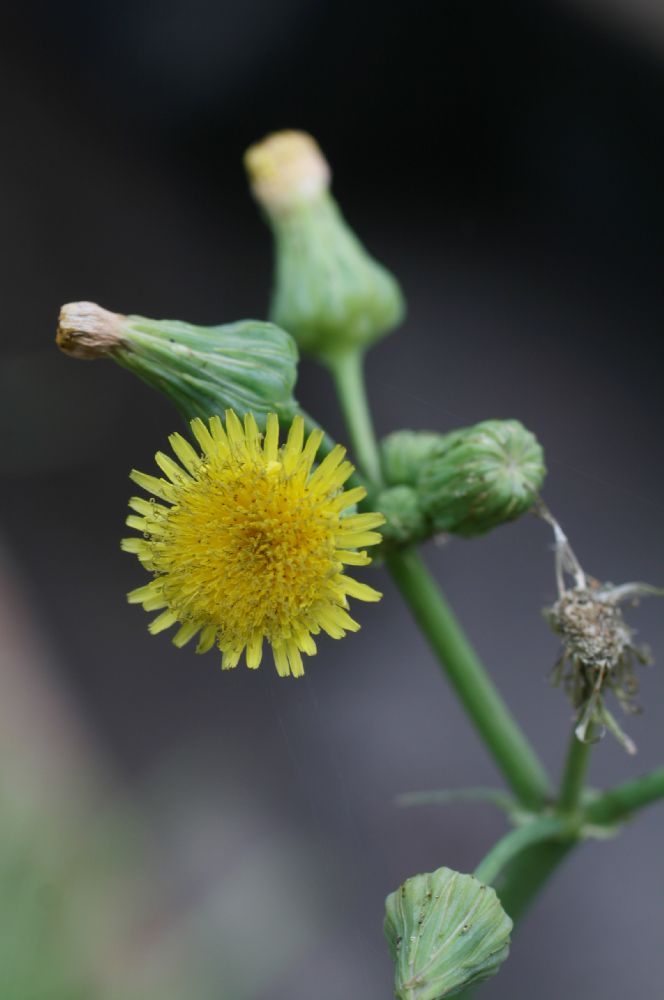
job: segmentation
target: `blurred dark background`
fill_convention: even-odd
[[[485,805],[399,810],[394,797],[411,789],[494,784],[499,780],[388,580],[377,570],[385,600],[362,610],[360,635],[322,645],[301,683],[279,681],[269,668],[220,674],[214,653],[199,659],[147,634],[145,614],[125,604],[125,592],[141,582],[139,568],[119,550],[132,466],[145,469],[178,419],[167,403],[110,363],[78,364],[58,354],[52,340],[61,303],[88,298],[114,310],[207,323],[265,315],[271,270],[269,237],[247,192],[240,159],[246,146],[274,128],[301,127],[315,134],[334,167],[334,191],[362,240],[401,278],[410,304],[406,326],[370,353],[368,375],[379,433],[404,426],[446,429],[489,417],[518,417],[542,439],[548,459],[547,497],[587,570],[601,579],[664,582],[661,345],[664,317],[662,258],[664,223],[664,13],[657,3],[449,0],[436,4],[148,0],[44,3],[26,0],[0,14],[0,238],[2,246],[0,574],[11,641],[0,646],[7,686],[3,710],[11,720],[18,674],[34,672],[42,711],[68,717],[93,757],[140,809],[158,855],[169,910],[192,913],[189,931],[209,966],[208,996],[236,1000],[378,1000],[391,995],[392,970],[380,929],[384,896],[407,875],[445,865],[471,871],[505,823]],[[578,851],[520,930],[508,964],[485,989],[486,997],[654,996],[664,974],[664,812],[661,806],[640,817],[619,839]],[[549,539],[543,527],[527,518],[482,540],[429,548],[429,560],[515,712],[557,776],[570,719],[564,696],[546,682],[558,648],[539,611],[555,595]],[[661,607],[654,601],[629,614],[659,662],[642,676],[643,715],[625,722],[641,751],[631,760],[607,738],[593,754],[592,780],[601,787],[664,761],[664,627]],[[344,435],[326,374],[303,361],[298,397],[339,439]],[[27,708],[3,767],[36,740],[51,754],[47,731]]]

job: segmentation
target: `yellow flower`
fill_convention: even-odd
[[[242,424],[234,412],[227,409],[225,429],[218,416],[190,422],[202,456],[178,433],[168,439],[181,465],[160,451],[155,458],[166,479],[134,471],[130,477],[154,497],[131,499],[127,524],[142,534],[122,541],[124,550],[135,554],[155,579],[127,595],[131,603],[140,603],[148,611],[164,609],[148,627],[154,635],[179,621],[181,625],[172,642],[181,647],[200,632],[197,653],[208,651],[216,642],[222,653],[222,668],[236,667],[244,650],[248,667],[255,668],[261,663],[264,639],[270,644],[279,676],[303,675],[302,652],[312,656],[317,651],[313,636],[322,630],[335,639],[360,627],[348,613],[348,596],[376,602],[382,594],[344,574],[344,565],[366,566],[371,560],[360,548],[380,542],[382,536],[373,530],[385,521],[381,513],[343,513],[366,495],[362,487],[341,491],[353,468],[338,445],[311,471],[324,433],[314,429],[304,442],[304,420],[296,415],[285,442],[280,447],[277,415],[269,414],[264,439],[250,413]]]

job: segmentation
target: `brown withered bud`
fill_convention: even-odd
[[[109,355],[116,347],[124,343],[123,332],[123,325],[127,318],[123,315],[111,312],[92,302],[82,301],[62,305],[56,336],[56,344],[66,354],[84,360],[91,360]]]

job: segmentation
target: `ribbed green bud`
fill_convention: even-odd
[[[508,955],[512,922],[503,909],[493,889],[480,883],[474,876],[459,873],[444,867],[432,873],[411,877],[387,897],[384,929],[395,965],[395,993],[399,1000],[441,1000],[494,975]]]
[[[427,520],[421,508],[417,492],[411,487],[404,485],[399,485],[382,490],[375,499],[374,507],[386,517],[386,523],[381,527],[381,532],[386,543],[398,546],[415,543],[428,537],[430,533]]]
[[[439,453],[444,449],[444,443],[447,436],[436,432],[427,431],[400,430],[390,434],[381,441],[380,446],[382,467],[385,480],[389,485],[416,485],[422,464],[426,460]]]
[[[536,438],[517,420],[489,420],[445,436],[445,447],[422,463],[417,485],[421,505],[431,523],[434,533],[448,532],[468,537],[482,534],[505,522],[513,520],[529,509],[536,500],[546,473],[543,451]]]
[[[271,323],[250,320],[212,327],[201,327],[178,321],[160,321],[112,313],[92,303],[81,302],[63,306],[56,341],[67,354],[83,358],[110,357],[171,398],[187,420],[223,412],[229,408],[240,414],[251,411],[259,422],[271,411],[288,421],[298,412],[293,393],[297,375],[298,351],[291,336]]]
[[[254,196],[264,210],[273,233],[275,245],[275,273],[270,318],[292,334],[301,349],[326,362],[346,351],[365,348],[397,326],[404,316],[404,301],[397,281],[386,269],[372,258],[348,226],[329,192],[330,169],[315,141],[306,132],[286,131],[272,134],[246,152],[245,163]]]

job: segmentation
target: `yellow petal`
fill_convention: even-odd
[[[244,435],[247,448],[251,454],[256,455],[259,449],[260,443],[260,433],[254,417],[252,413],[246,412],[244,419]]]
[[[366,489],[362,486],[358,486],[344,492],[330,501],[336,510],[342,511],[360,502],[366,497],[367,493]]]
[[[132,470],[129,477],[136,483],[147,491],[164,500],[172,501],[175,494],[172,485],[165,480],[141,472],[137,470]]]
[[[304,420],[300,415],[296,415],[289,431],[286,442],[282,448],[282,460],[285,466],[286,472],[290,474],[293,470],[301,453],[304,439]]]
[[[354,565],[363,566],[371,564],[371,559],[365,551],[346,550],[338,550],[335,554],[340,562],[347,565]]]
[[[148,584],[130,591],[127,595],[127,599],[130,604],[142,604],[144,601],[161,594],[161,587],[156,581],[152,581]]]
[[[376,512],[369,512],[367,513],[351,514],[342,521],[343,527],[350,531],[362,531],[381,526],[385,523],[385,517],[382,513]]]
[[[279,443],[279,422],[276,414],[271,413],[267,415],[266,430],[263,449],[265,458],[268,463],[277,462]]]
[[[287,647],[287,654],[291,675],[296,678],[304,675],[304,669],[301,654],[295,643],[291,642]]]
[[[171,482],[176,485],[190,481],[190,478],[182,468],[168,456],[161,452],[157,452],[155,456],[155,460],[157,464]]]
[[[337,625],[347,631],[355,632],[360,629],[360,625],[349,615],[347,611],[342,608],[335,608],[332,613],[332,618]]]
[[[289,676],[290,672],[289,660],[284,647],[274,643],[272,649],[274,660],[278,675],[281,677],[285,677]]]
[[[349,577],[341,576],[340,579],[343,583],[345,591],[351,596],[364,601],[373,602],[380,600],[382,598],[382,594],[368,585]]]
[[[263,637],[255,634],[247,645],[245,654],[247,667],[251,669],[255,669],[259,667],[262,659],[262,655]]]
[[[148,627],[150,633],[154,635],[168,628],[177,621],[177,616],[172,610],[166,610],[151,622]]]
[[[209,625],[204,628],[201,633],[199,639],[196,649],[196,654],[203,654],[211,649],[216,639],[217,631],[216,626]]]
[[[194,418],[190,424],[193,433],[204,454],[212,458],[216,452],[215,442],[208,428],[200,418]],[[211,425],[215,417],[210,420]]]
[[[304,473],[308,473],[312,465],[324,436],[324,432],[320,429],[313,429],[309,435],[302,451],[299,466],[300,471]]]
[[[310,656],[316,655],[317,651],[316,643],[309,632],[303,630],[296,633],[296,640],[301,651]]]
[[[168,439],[172,449],[182,464],[192,475],[196,474],[201,464],[201,459],[189,442],[180,433],[172,433]]]
[[[229,444],[227,435],[222,423],[221,419],[217,413],[210,417],[209,423],[211,436],[216,446],[215,455],[227,454],[229,449]]]
[[[143,554],[149,554],[150,550],[149,543],[143,539],[135,537],[121,539],[121,550],[135,555]]]
[[[317,483],[323,484],[327,482],[331,475],[340,464],[345,456],[346,450],[340,445],[336,445],[313,472],[309,480],[309,486],[314,487]]]
[[[338,549],[356,549],[365,546],[380,544],[383,540],[382,535],[376,532],[366,531],[350,532],[342,531],[335,535],[335,542]]]
[[[225,413],[226,419],[226,431],[230,442],[233,447],[237,448],[245,445],[245,437],[243,427],[238,417],[233,410],[227,409]]]
[[[238,665],[241,654],[241,650],[233,649],[235,650],[225,650],[222,651],[222,670],[233,669]]]
[[[200,625],[192,622],[183,623],[172,639],[173,644],[180,648],[187,644],[200,630]]]

